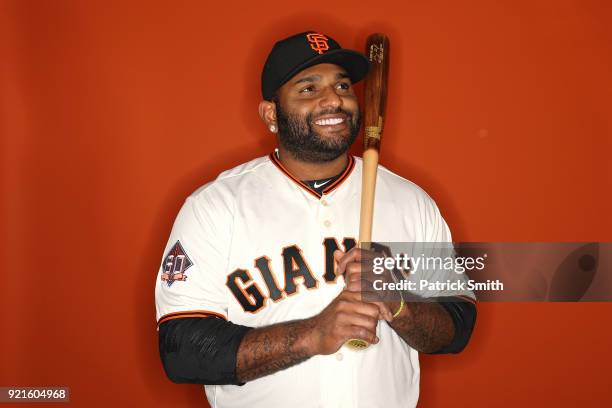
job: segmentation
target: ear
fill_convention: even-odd
[[[276,133],[278,129],[276,119],[276,107],[275,103],[269,101],[263,100],[265,101],[260,102],[258,112],[259,110],[259,115],[262,120],[265,124],[268,129],[274,133]]]

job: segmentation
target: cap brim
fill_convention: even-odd
[[[343,67],[347,72],[353,84],[365,78],[369,70],[370,64],[367,58],[362,54],[355,51],[344,49],[336,49],[317,56],[299,65],[290,72],[283,80],[279,86],[279,88],[286,83],[297,74],[307,68],[324,63],[331,63]]]

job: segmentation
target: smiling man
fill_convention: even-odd
[[[419,383],[418,353],[457,353],[468,343],[475,319],[473,303],[446,297],[443,302],[363,302],[358,286],[360,250],[356,248],[361,187],[361,160],[346,154],[360,130],[360,108],[352,85],[368,72],[368,60],[360,53],[342,48],[330,36],[307,31],[275,43],[262,71],[262,97],[258,112],[268,129],[277,136],[278,148],[269,156],[258,158],[221,174],[216,180],[204,186],[189,196],[176,219],[155,284],[160,354],[167,376],[176,383],[203,383],[211,407],[374,407],[403,407],[417,405]],[[432,199],[417,186],[380,166],[378,174],[374,237],[380,242],[449,242],[450,232]],[[373,346],[358,352],[343,346],[349,339],[362,338]]]

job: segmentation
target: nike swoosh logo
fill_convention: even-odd
[[[314,184],[314,188],[317,189],[321,187],[322,186],[323,186],[331,181],[331,180],[332,179],[328,180],[319,184],[316,181]]]

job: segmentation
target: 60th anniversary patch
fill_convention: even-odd
[[[163,272],[161,276],[161,280],[167,283],[169,288],[175,281],[185,281],[187,278],[185,271],[193,264],[178,240],[171,248],[163,261],[162,266]]]

